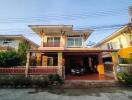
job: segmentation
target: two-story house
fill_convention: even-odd
[[[37,49],[39,50],[31,50],[27,53],[36,52],[37,54],[37,66],[46,67],[57,67],[58,69],[58,73],[63,77],[68,74],[71,74],[71,68],[75,66],[84,67],[87,69],[87,73],[91,72],[90,71],[99,73],[100,74],[104,74],[104,70],[102,61],[101,54],[104,51],[96,48],[87,48],[85,45],[85,43],[88,37],[89,37],[93,30],[89,29],[85,30],[73,30],[73,25],[29,25],[29,27],[41,37],[41,46]],[[29,55],[27,55],[27,56],[29,60]],[[30,60],[26,61],[29,62],[29,61]],[[28,67],[28,64],[27,65]]]
[[[94,47],[104,50],[102,49],[110,50],[115,49],[120,51],[118,53],[119,57],[125,58],[129,58],[130,56],[131,51],[132,53],[132,24],[130,23],[122,27],[113,33],[109,36],[104,39],[94,46]],[[104,61],[111,61],[111,57],[110,53],[107,52],[106,54],[104,51],[103,55]]]

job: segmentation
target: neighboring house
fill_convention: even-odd
[[[19,35],[0,35],[0,51],[11,50],[16,50],[17,51],[19,47],[20,42],[21,43],[28,44],[30,45],[30,49],[36,49],[40,46],[39,45],[28,39],[22,35],[21,34]]]
[[[128,24],[122,27],[113,33],[109,36],[104,39],[100,42],[95,45],[94,47],[104,50],[104,49],[106,50],[110,50],[115,49],[120,51],[118,53],[119,57],[126,58],[130,57],[130,52],[132,52],[132,46],[131,48],[132,44],[132,24],[130,24],[132,23]],[[110,53],[105,53],[104,51],[103,55],[104,61],[111,61],[111,57]]]
[[[96,48],[87,48],[85,45],[85,43],[88,37],[89,37],[93,30],[89,29],[85,30],[73,30],[73,26],[71,25],[29,25],[29,27],[41,37],[41,46],[37,49],[39,50],[30,50],[29,53],[36,52],[37,54],[37,66],[46,67],[53,67],[53,66],[58,68],[58,71],[59,75],[64,76],[66,75],[64,74],[68,74],[70,73],[70,69],[74,66],[86,67],[88,70],[92,70],[94,72],[98,71],[100,75],[101,74],[104,74],[104,70],[102,61],[101,54],[104,51]],[[27,63],[29,62],[30,56],[28,55]],[[29,65],[30,66],[31,65],[27,64],[27,69]],[[110,51],[108,50],[107,50],[108,52]]]

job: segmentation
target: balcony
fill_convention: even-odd
[[[61,45],[61,43],[59,42],[49,42],[47,43],[43,43],[43,47],[60,47]]]

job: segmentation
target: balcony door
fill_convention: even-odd
[[[59,47],[60,45],[60,37],[48,37],[47,40],[47,46],[50,47]]]

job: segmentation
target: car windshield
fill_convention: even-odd
[[[81,68],[83,67],[79,64],[75,64],[71,67],[74,68]]]

